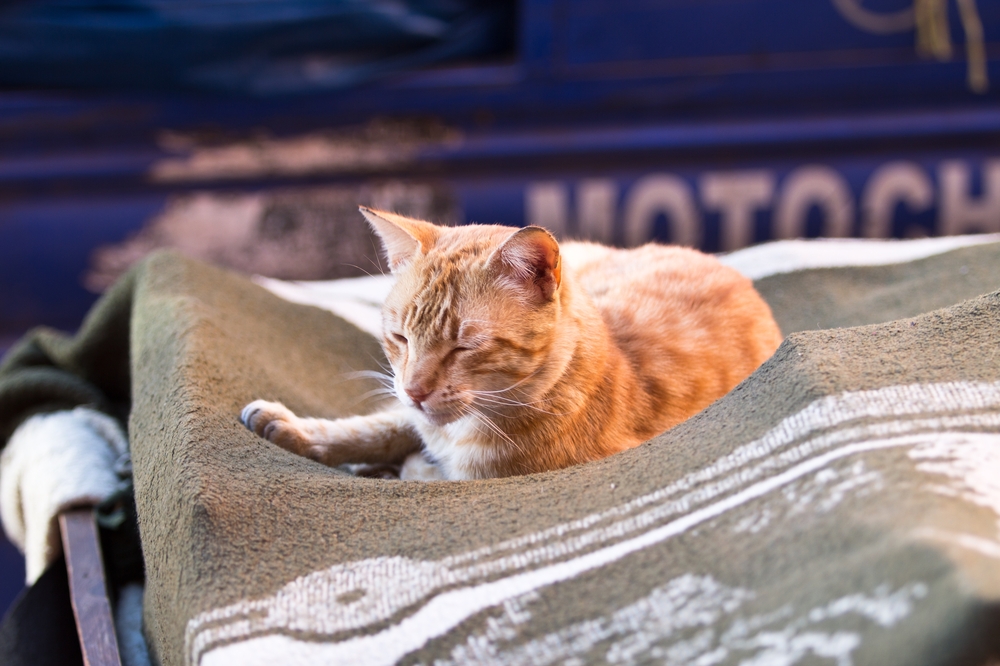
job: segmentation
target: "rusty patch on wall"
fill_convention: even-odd
[[[220,140],[208,134],[164,132],[159,139],[160,148],[177,156],[158,160],[150,169],[150,177],[156,182],[175,182],[244,179],[266,177],[301,177],[310,175],[376,171],[402,167],[413,162],[419,149],[430,145],[453,144],[461,140],[460,132],[432,119],[392,120],[378,119],[361,126],[311,133],[297,136],[277,138],[264,134],[246,138]]]
[[[172,248],[185,255],[246,273],[293,280],[329,279],[382,273],[383,269],[378,242],[358,211],[359,203],[445,224],[456,224],[462,217],[450,189],[440,184],[419,184],[391,181],[351,187],[293,188],[246,194],[203,192],[172,197],[162,212],[147,222],[140,231],[119,244],[103,246],[93,251],[83,284],[96,293],[107,288],[135,263],[157,249]]]

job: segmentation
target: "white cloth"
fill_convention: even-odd
[[[392,275],[380,275],[355,278],[350,278],[326,281],[286,281],[254,275],[253,280],[276,295],[291,302],[318,307],[328,310],[373,336],[377,337],[381,336],[381,307],[395,281]]]
[[[1000,234],[971,235],[927,238],[907,240],[856,239],[852,238],[842,239],[826,238],[806,240],[783,240],[766,243],[719,256],[720,262],[734,268],[754,281],[772,275],[810,269],[855,266],[880,266],[910,262],[968,246],[1000,242]]]
[[[119,479],[114,469],[116,461],[128,451],[127,439],[116,421],[107,415],[86,407],[33,416],[18,427],[0,456],[0,516],[6,536],[25,554],[27,584],[33,583],[62,551],[58,520],[59,513],[68,508],[98,504],[118,489]]]

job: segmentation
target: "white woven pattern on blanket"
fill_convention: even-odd
[[[828,511],[849,495],[881,491],[885,486],[871,453],[893,449],[906,449],[920,471],[930,475],[927,491],[944,492],[1000,513],[1000,433],[1000,383],[955,382],[851,392],[820,399],[777,424],[762,437],[656,491],[616,507],[538,532],[433,562],[396,557],[349,562],[295,579],[269,598],[242,601],[190,619],[185,640],[188,663],[209,666],[291,663],[391,664],[490,607],[504,607],[513,618],[540,590],[617,562],[630,555],[699,529],[708,534],[713,520],[726,514],[749,534],[767,526],[767,520],[748,507],[756,500],[804,502],[787,491],[804,482],[818,487],[801,494],[809,499],[798,511]],[[889,619],[882,611],[869,613],[868,620],[887,627],[909,613],[908,607],[929,593],[925,584],[917,581],[896,591],[860,590],[849,598],[829,600],[840,612],[854,604],[862,614],[882,607],[904,609]],[[935,532],[912,537],[942,539],[978,555],[991,558],[1000,551],[998,535]],[[560,661],[574,657],[587,661],[590,642],[569,627],[542,640],[546,649]],[[581,631],[603,626],[618,632],[617,614],[648,611],[642,604],[635,609],[607,609],[612,615],[590,620]],[[411,610],[379,631],[334,641],[333,636],[372,627],[406,610]],[[551,663],[530,652],[519,658],[494,656],[494,663]],[[863,638],[857,633],[846,642],[825,647],[849,655]],[[470,637],[467,647],[479,649],[498,636]],[[478,661],[461,648],[452,653],[456,663]],[[753,590],[725,590],[733,603]],[[665,582],[664,590],[691,585],[679,579]],[[809,609],[805,619],[823,616],[824,608]],[[716,582],[701,579],[695,587],[715,589]],[[312,637],[306,641],[294,637],[296,631]],[[525,645],[509,648],[520,654]],[[325,634],[331,642],[315,640]]]

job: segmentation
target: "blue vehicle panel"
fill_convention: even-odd
[[[358,203],[386,206],[455,223],[475,222],[545,225],[561,235],[629,245],[655,240],[691,244],[716,253],[775,238],[829,236],[902,237],[1000,231],[1000,2],[974,1],[983,40],[953,2],[946,3],[948,44],[937,44],[939,58],[918,50],[912,0],[531,0],[466,3],[504,18],[478,32],[494,41],[472,41],[347,71],[329,67],[311,79],[302,59],[283,78],[270,60],[240,76],[204,75],[195,42],[173,59],[160,48],[165,20],[151,0],[79,5],[77,18],[125,9],[142,12],[151,37],[133,42],[124,68],[107,55],[118,48],[74,25],[75,60],[62,69],[29,57],[32,48],[57,61],[61,53],[18,24],[28,14],[43,16],[59,3],[31,0],[0,6],[0,65],[0,94],[0,352],[38,323],[73,331],[100,291],[134,260],[155,247],[172,247],[239,270],[292,278],[335,277],[376,269],[378,259],[355,208]],[[419,1],[414,11],[451,12],[451,4]],[[204,1],[218,21],[231,20],[226,5]],[[257,47],[236,31],[231,48]],[[360,3],[353,3],[366,30],[373,26]],[[258,0],[269,11],[285,11],[286,4]],[[312,31],[300,43],[318,44]]]

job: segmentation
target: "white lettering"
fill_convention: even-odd
[[[613,242],[613,237],[618,195],[618,188],[615,181],[607,179],[589,179],[581,182],[577,189],[577,218],[578,224],[576,232],[579,238],[596,242],[609,243]]]
[[[652,223],[657,215],[663,214],[668,217],[671,227],[672,243],[697,247],[701,239],[701,219],[690,188],[682,179],[672,176],[660,174],[645,177],[633,185],[628,193],[625,205],[625,246],[635,246],[640,245],[650,240],[653,235]]]
[[[908,209],[915,212],[927,209],[933,205],[934,195],[932,185],[929,178],[922,167],[915,163],[900,161],[886,164],[877,169],[867,181],[862,197],[861,206],[862,211],[861,236],[869,238],[887,238],[892,236],[892,221],[898,203],[903,202]]]
[[[754,211],[769,206],[774,190],[774,175],[769,171],[761,170],[706,173],[700,180],[702,198],[706,207],[717,209],[722,213],[721,228],[721,244],[724,251],[734,250],[751,244],[753,240]]]
[[[1000,160],[989,160],[984,163],[982,195],[977,200],[973,200],[970,194],[971,186],[970,168],[966,162],[958,160],[950,160],[941,163],[938,172],[941,195],[941,205],[939,211],[939,234],[944,235],[953,235],[974,232],[1000,232]]]
[[[798,168],[785,178],[775,214],[773,231],[776,238],[800,238],[806,235],[807,216],[812,207],[817,207],[822,211],[824,221],[821,235],[831,237],[847,237],[852,235],[854,218],[854,199],[848,184],[837,171],[823,165],[809,165]]]
[[[525,196],[525,218],[528,224],[543,227],[560,237],[566,232],[568,219],[569,199],[567,188],[563,184],[556,182],[542,182],[538,183],[530,183],[527,188]]]

